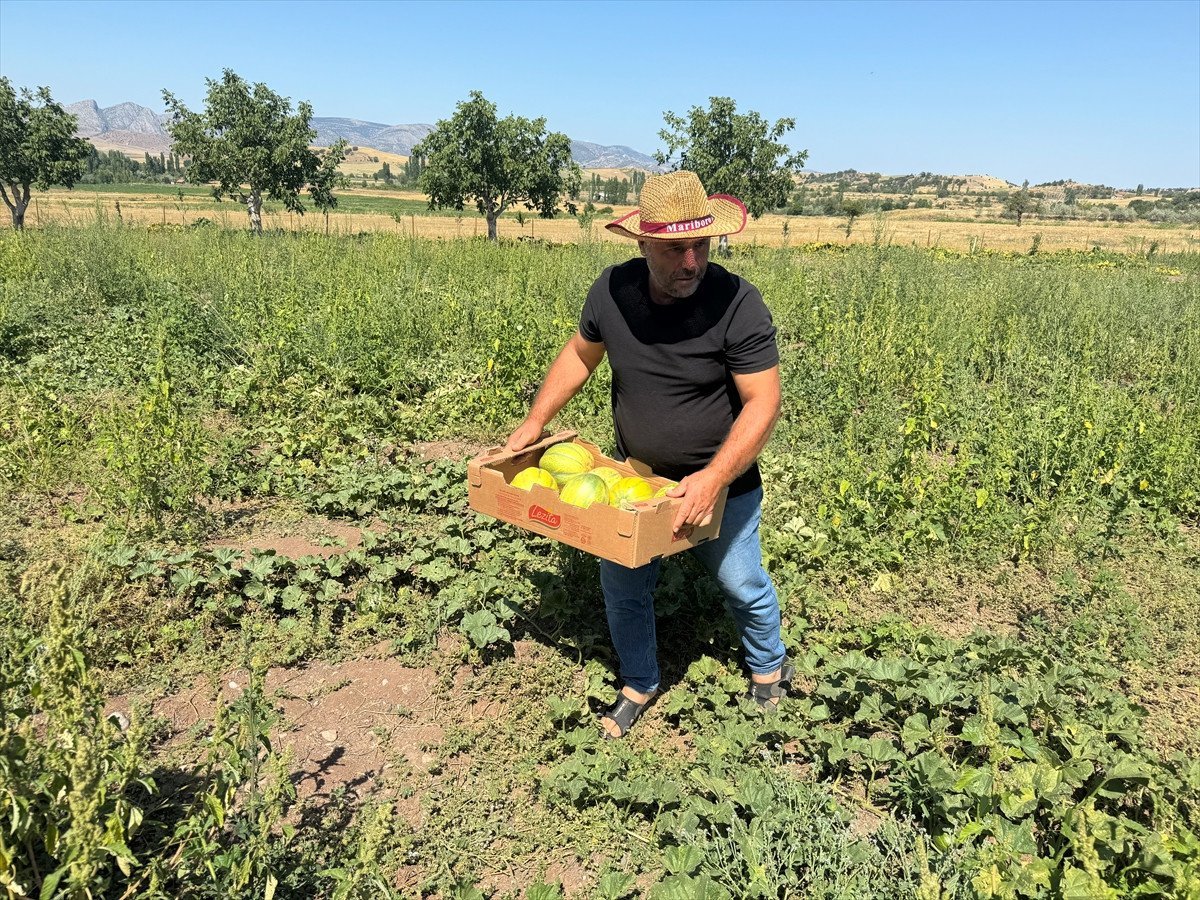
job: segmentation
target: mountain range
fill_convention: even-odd
[[[99,150],[145,151],[155,154],[168,152],[172,143],[165,126],[170,116],[131,102],[102,108],[93,100],[82,100],[66,107],[78,120],[77,135],[91,140]],[[433,130],[430,124],[409,124],[389,125],[348,118],[314,116],[310,123],[317,134],[315,144],[326,147],[341,138],[353,146],[361,146],[401,155],[409,155],[413,147]],[[657,172],[659,167],[651,156],[625,146],[609,146],[583,141],[571,140],[572,157],[583,168],[637,168]]]

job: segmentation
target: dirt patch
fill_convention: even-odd
[[[515,865],[506,872],[493,874],[483,879],[479,886],[499,897],[523,896],[523,891],[532,884],[540,882],[550,885],[561,884],[564,898],[581,898],[591,895],[588,889],[594,888],[594,877],[574,857],[544,860],[534,867]]]
[[[277,555],[294,559],[306,556],[327,557],[346,552],[360,546],[362,541],[362,529],[338,523],[327,522],[319,535],[280,534],[269,531],[259,531],[240,538],[228,538],[211,543],[207,549],[225,548],[248,551],[262,551],[273,552]]]
[[[923,576],[913,582],[901,582],[892,590],[887,592],[863,591],[849,601],[850,606],[871,617],[899,616],[947,638],[961,639],[978,630],[1010,635],[1018,631],[1020,614],[1019,597],[1038,595],[1030,592],[1030,586],[1019,582],[1040,576],[1031,571],[1023,574],[1000,577],[987,573],[969,580],[963,573],[938,573]]]
[[[452,459],[465,461],[478,455],[493,445],[477,442],[461,440],[418,442],[411,445],[408,449],[422,458],[431,460],[440,459]]]
[[[267,699],[281,715],[271,734],[276,749],[291,752],[294,762],[293,776],[300,799],[329,797],[335,790],[363,794],[390,768],[403,764],[415,771],[427,771],[437,758],[436,751],[444,733],[437,721],[436,678],[433,669],[405,667],[387,654],[387,645],[379,645],[370,655],[335,664],[319,662],[295,668],[273,668],[267,672],[263,686]],[[165,721],[167,747],[180,746],[212,723],[219,702],[233,703],[250,682],[246,670],[229,670],[217,681],[207,677],[197,678],[188,688],[150,704],[150,714]],[[109,701],[105,713],[128,715],[133,696],[124,694]],[[419,816],[419,803],[400,800],[405,818]]]
[[[269,551],[292,559],[310,555],[327,557],[351,550],[361,546],[363,527],[318,516],[310,516],[262,503],[240,503],[227,506],[219,513],[224,525],[204,546],[209,550],[224,548],[245,551]]]
[[[278,730],[277,742],[294,753],[299,798],[328,795],[335,787],[360,792],[402,757],[412,769],[427,769],[436,759],[435,751],[443,736],[441,726],[432,723],[434,671],[408,668],[390,658],[361,658],[338,664],[318,663],[298,669],[276,669],[268,673],[266,685],[269,694],[278,697],[284,721]]]

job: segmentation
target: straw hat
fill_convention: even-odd
[[[678,240],[691,237],[711,237],[738,233],[746,226],[747,208],[740,200],[725,194],[706,195],[698,176],[693,172],[680,170],[648,178],[641,189],[639,209],[604,226],[612,232],[636,239]]]

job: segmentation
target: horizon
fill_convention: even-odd
[[[730,18],[726,6],[661,3],[409,3],[239,2],[239,24],[248,33],[270,36],[214,51],[202,42],[179,42],[180,34],[209,26],[223,6],[212,2],[90,4],[39,0],[0,0],[0,71],[19,88],[45,85],[63,106],[91,99],[104,109],[129,101],[159,112],[164,87],[193,109],[202,108],[206,81],[227,68],[292,100],[310,102],[314,116],[384,124],[437,124],[474,90],[481,90],[503,116],[546,117],[546,127],[579,141],[655,154],[665,110],[683,115],[715,96],[732,96],[740,113],[756,111],[768,120],[793,117],[797,125],[781,138],[793,149],[810,151],[803,171],[985,175],[1030,185],[1065,180],[1118,187],[1200,188],[1200,3],[1172,0],[1097,3],[1029,2],[784,4],[748,1]],[[329,69],[300,51],[323,14],[352,38]],[[674,36],[684,24],[689,34],[722,34],[737,52],[685,43]],[[1110,62],[1143,55],[1153,59],[1149,84]],[[460,29],[452,48],[418,37],[445,30],[449,18]],[[95,69],[95,47],[121,46],[120,59]],[[54,31],[52,42],[29,42],[26,35]],[[124,46],[132,32],[141,40],[140,53]],[[1081,55],[1096,62],[1095,71],[1077,67]],[[65,16],[81,28],[53,28]],[[156,21],[156,12],[169,9],[172,23]],[[417,74],[418,93],[404,87]],[[653,33],[673,36],[655,44]],[[546,64],[557,76],[547,83]]]

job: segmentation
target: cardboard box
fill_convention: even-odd
[[[519,471],[538,464],[544,451],[554,444],[570,441],[586,448],[597,465],[609,465],[626,475],[642,476],[657,489],[669,483],[636,459],[619,463],[603,455],[596,445],[579,439],[575,431],[563,431],[517,452],[493,447],[470,461],[468,468],[468,496],[471,509],[630,568],[640,567],[658,558],[687,550],[717,537],[728,491],[722,490],[715,508],[713,521],[705,528],[686,526],[676,535],[671,529],[682,499],[663,497],[633,504],[633,509],[619,509],[602,503],[583,509],[563,502],[554,490],[536,484],[528,491],[512,487],[509,483]]]

